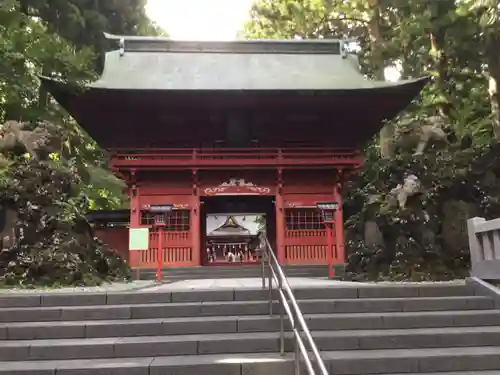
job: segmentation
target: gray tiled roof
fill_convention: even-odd
[[[176,42],[166,38],[126,37],[124,41],[124,51],[115,50],[107,53],[104,71],[100,79],[90,86],[97,88],[136,90],[338,90],[363,89],[397,85],[402,83],[377,82],[366,80],[359,71],[356,57],[350,55],[342,56],[339,52],[339,41],[303,41],[245,41],[223,42]],[[121,37],[107,35],[112,39],[120,39]]]

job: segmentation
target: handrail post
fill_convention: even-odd
[[[272,285],[273,281],[272,277],[272,273],[271,266],[272,268],[271,259],[269,255],[268,256],[268,268],[269,266],[268,275],[268,281],[269,301],[269,315],[273,315],[273,304]],[[267,250],[270,251],[270,249]]]
[[[285,312],[284,303],[281,303],[280,306],[280,355],[284,356],[285,348],[284,327],[284,316]],[[279,278],[279,281],[278,290],[281,291],[283,290],[282,285],[283,283],[281,278]]]
[[[294,374],[296,375],[300,375],[300,354],[299,340],[297,336],[295,334],[295,349],[294,368]],[[295,331],[297,331],[297,335],[299,335],[298,330]]]
[[[264,258],[265,254],[264,255],[264,250],[261,248],[259,251],[261,266],[261,273],[262,285],[262,289],[265,289],[265,262]]]

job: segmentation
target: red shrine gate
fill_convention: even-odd
[[[82,90],[73,91],[72,86],[54,79],[42,78],[45,87],[99,145],[111,153],[110,168],[127,183],[131,209],[122,221],[135,231],[154,226],[154,218],[149,210],[150,206],[172,204],[174,209],[160,233],[152,230],[147,248],[128,252],[128,228],[106,230],[106,223],[123,214],[116,212],[100,219],[105,223],[99,233],[122,252],[128,254],[133,268],[154,268],[157,263],[158,243],[163,244],[160,254],[163,266],[196,266],[203,263],[205,203],[225,205],[233,197],[240,197],[243,207],[247,196],[268,197],[268,234],[281,264],[327,264],[327,234],[315,207],[318,202],[338,202],[339,208],[334,217],[334,257],[336,264],[345,262],[340,189],[346,175],[354,171],[363,163],[356,151],[381,129],[384,119],[393,118],[410,103],[427,82],[427,78],[396,82],[374,82],[366,80],[358,69],[356,58],[348,53],[343,40],[324,40],[201,42],[175,41],[159,37],[106,36],[118,42],[119,48],[107,53],[101,78]],[[251,213],[253,204],[248,204],[244,209]]]
[[[345,174],[361,166],[362,160],[355,152],[341,152],[329,150],[290,150],[282,149],[273,151],[256,149],[239,149],[230,154],[227,149],[220,153],[215,150],[192,150],[191,159],[180,159],[177,150],[155,150],[155,154],[115,154],[111,160],[111,168],[122,173],[129,170],[131,178],[130,191],[131,203],[130,228],[153,227],[153,214],[148,211],[150,206],[173,203],[173,212],[167,219],[163,234],[162,263],[166,266],[195,266],[203,264],[205,245],[203,241],[202,222],[205,218],[201,208],[203,197],[241,197],[242,201],[251,196],[267,196],[275,217],[274,230],[269,237],[282,264],[326,264],[328,259],[327,248],[327,233],[316,206],[317,202],[332,201],[341,202],[340,188]],[[157,263],[158,232],[150,230],[150,249],[130,252],[130,264],[136,268],[153,268]],[[332,250],[334,263],[342,264],[345,260],[341,207],[335,217],[335,232]],[[235,164],[246,165],[244,170],[233,170]],[[245,212],[252,212],[252,207],[247,207]],[[162,180],[161,175],[169,177]]]

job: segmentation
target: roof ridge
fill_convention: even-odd
[[[347,42],[339,39],[315,39],[281,40],[266,40],[262,39],[248,40],[216,41],[206,41],[174,40],[168,37],[154,36],[134,36],[116,35],[104,33],[106,39],[118,41],[123,52],[129,51],[132,52],[169,52],[220,53],[236,53],[297,54],[328,54],[339,55],[341,52],[341,44]]]

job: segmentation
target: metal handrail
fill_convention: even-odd
[[[295,344],[294,367],[294,371],[295,375],[300,375],[300,359],[303,358],[308,371],[309,375],[316,375],[308,350],[305,343],[307,343],[313,359],[319,370],[319,375],[328,375],[328,372],[310,332],[305,320],[282,268],[279,263],[265,234],[261,233],[259,237],[260,241],[262,288],[266,289],[266,279],[265,270],[267,261],[268,268],[269,312],[273,316],[273,280],[276,284],[280,303],[280,354],[284,356],[285,348],[285,339],[284,334],[285,312],[291,325]]]

